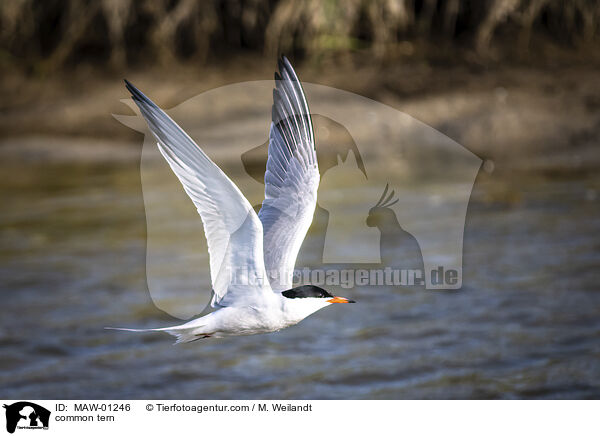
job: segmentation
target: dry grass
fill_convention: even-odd
[[[149,62],[166,65],[184,61],[199,63],[223,59],[240,52],[274,55],[281,52],[318,59],[324,55],[344,56],[353,53],[367,54],[376,59],[421,55],[424,47],[433,52],[444,52],[467,48],[478,58],[491,58],[538,50],[538,39],[566,48],[591,47],[597,42],[600,26],[600,3],[595,0],[446,0],[349,0],[345,1],[293,0],[211,0],[76,0],[56,1],[15,0],[0,2],[0,68],[19,68],[36,73],[44,73],[87,63],[99,64],[117,70]]]

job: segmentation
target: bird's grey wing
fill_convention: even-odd
[[[308,106],[301,84],[295,72],[287,59],[283,57],[279,62],[279,74],[275,73],[276,87],[273,92],[272,122],[270,129],[268,156],[265,177],[265,198],[258,216],[263,224],[264,234],[264,257],[265,265],[272,289],[276,291],[282,291],[291,288],[297,255],[312,221],[316,205],[317,193],[320,178],[317,161],[312,123]]]
[[[270,291],[263,259],[263,230],[261,222],[248,201],[233,182],[169,116],[130,83],[126,81],[127,87],[158,142],[159,149],[197,209],[202,221],[209,251],[211,280],[214,291],[211,306],[228,306],[242,301],[260,297],[261,292]]]

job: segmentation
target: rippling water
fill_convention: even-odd
[[[274,334],[172,345],[172,337],[160,334],[132,334],[103,330],[104,326],[164,326],[175,321],[153,305],[145,285],[146,224],[137,162],[103,164],[4,164],[2,169],[1,250],[0,396],[7,398],[217,398],[364,399],[431,398],[600,398],[600,292],[598,288],[600,254],[599,177],[594,173],[578,173],[556,177],[479,174],[467,215],[464,248],[464,285],[461,291],[424,291],[420,289],[357,288],[344,291],[359,304],[335,306],[318,312],[297,326]],[[355,249],[349,237],[347,250]]]

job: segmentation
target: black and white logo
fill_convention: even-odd
[[[9,433],[14,433],[16,429],[48,429],[50,416],[51,412],[43,407],[31,402],[22,401],[8,405],[4,405],[6,416],[6,428]]]

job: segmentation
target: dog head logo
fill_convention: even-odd
[[[49,425],[49,420],[51,412],[43,407],[31,402],[21,401],[23,402],[17,402],[10,405],[4,405],[6,416],[6,428],[9,433],[14,433],[17,428],[22,429],[47,429]]]

